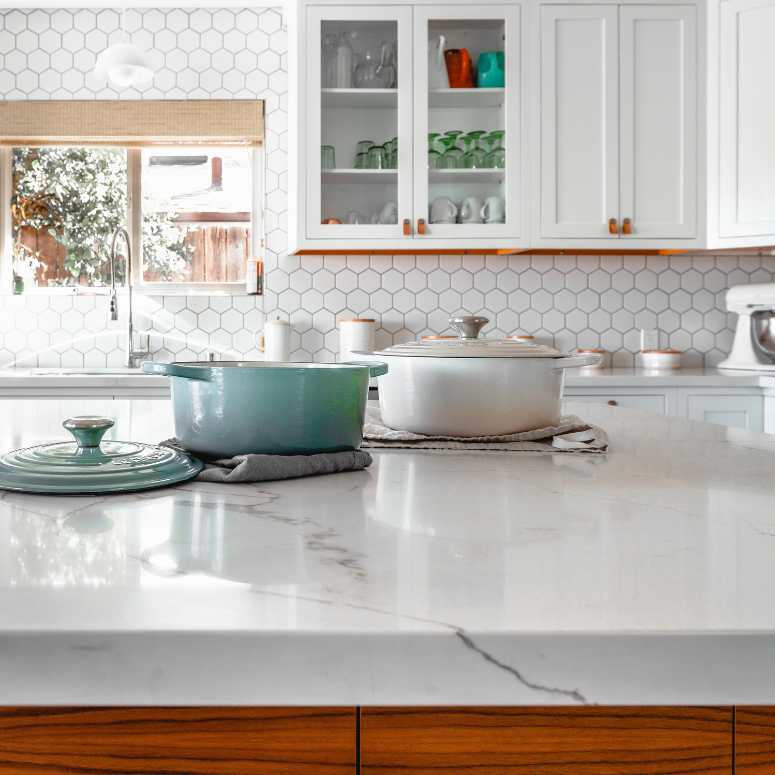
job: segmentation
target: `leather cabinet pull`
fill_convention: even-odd
[[[418,232],[421,236],[426,234],[426,227],[425,220],[423,219],[419,219],[418,222]]]
[[[403,234],[408,236],[411,235],[411,227],[410,220],[408,219],[404,219],[403,222]]]
[[[609,220],[609,232],[612,234],[619,234],[619,228],[616,219],[613,218]]]
[[[624,234],[631,234],[632,230],[631,219],[625,218],[623,221],[623,226],[622,230]]]

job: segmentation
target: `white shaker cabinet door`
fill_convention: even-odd
[[[696,10],[695,6],[623,5],[619,7],[620,43],[620,207],[622,239],[635,238],[693,238],[697,236],[697,41]]]
[[[775,52],[773,41],[775,34],[775,2],[771,0],[728,0],[720,4],[720,237],[775,235],[775,143],[772,136],[775,123]]]
[[[541,106],[540,158],[541,170],[541,238],[615,238],[620,236],[609,228],[609,219],[619,219],[618,68],[618,6],[592,5],[543,5],[541,9],[540,98]]]

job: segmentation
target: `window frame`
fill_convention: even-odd
[[[142,254],[142,206],[134,206],[142,201],[142,148],[116,144],[116,148],[124,148],[127,153],[127,209],[126,224],[131,237],[134,256],[132,271],[132,292],[144,295],[161,296],[210,295],[247,295],[246,283],[144,282],[141,261],[137,260]],[[0,202],[4,203],[0,208],[0,296],[12,295],[12,270],[13,254],[10,203],[12,188],[12,148],[0,146]],[[265,232],[264,203],[265,158],[264,145],[249,148],[252,158],[253,185],[250,223],[251,233],[251,254],[264,261]],[[108,288],[82,286],[62,287],[37,287],[25,289],[23,295],[98,295],[108,293]]]

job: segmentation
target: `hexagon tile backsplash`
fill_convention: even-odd
[[[264,99],[266,103],[266,297],[136,296],[139,327],[148,331],[155,360],[204,359],[209,350],[228,358],[260,358],[252,337],[263,321],[263,311],[289,319],[294,325],[294,360],[332,361],[338,353],[337,321],[341,317],[375,317],[378,321],[377,344],[381,346],[447,330],[449,315],[464,312],[492,318],[484,332],[493,337],[524,331],[563,349],[601,347],[612,352],[614,365],[635,365],[639,348],[639,328],[660,328],[661,345],[683,350],[685,365],[715,365],[730,351],[734,318],[724,310],[724,292],[731,285],[775,280],[775,257],[741,256],[602,257],[586,256],[438,256],[286,256],[286,154],[287,150],[286,37],[279,9],[157,9],[127,10],[127,29],[133,41],[148,51],[156,74],[151,84],[118,92],[95,80],[92,71],[97,53],[120,38],[120,14],[111,9],[0,10],[0,99]],[[0,296],[0,367],[95,367],[122,365],[124,320],[109,322],[107,297]]]

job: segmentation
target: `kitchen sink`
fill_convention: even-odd
[[[37,376],[87,375],[100,375],[104,376],[127,375],[137,375],[148,376],[139,369],[134,369],[118,367],[116,368],[38,368],[31,370],[31,374]]]

